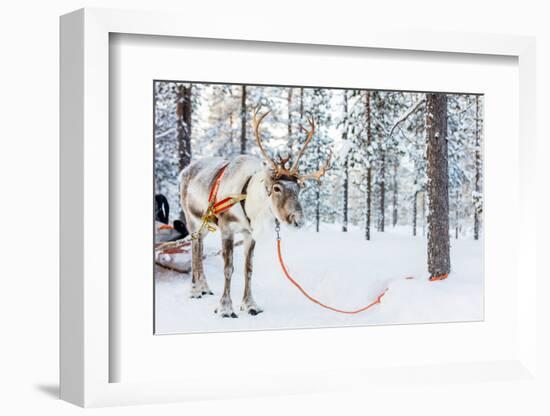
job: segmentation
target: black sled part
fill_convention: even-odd
[[[184,222],[180,220],[175,220],[173,223],[174,228],[180,235],[179,237],[175,238],[175,240],[179,239],[184,238],[189,235],[189,232]]]
[[[156,207],[155,212],[155,216],[156,220],[167,225],[169,221],[169,205],[166,197],[160,193],[155,196]]]

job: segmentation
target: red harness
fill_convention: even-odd
[[[217,173],[209,195],[207,211],[203,217],[203,219],[210,223],[214,222],[215,217],[224,212],[228,210],[236,204],[246,199],[246,195],[243,194],[235,196],[226,197],[220,201],[216,201],[217,197],[218,190],[222,179],[225,173],[228,164],[225,164]]]

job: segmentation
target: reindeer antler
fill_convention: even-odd
[[[289,156],[283,158],[282,156],[279,156],[279,160],[278,162],[281,167],[285,168],[286,164],[288,163],[290,159],[290,155],[287,155]]]
[[[256,141],[261,152],[263,156],[276,172],[278,173],[279,167],[271,157],[269,157],[263,146],[261,141],[259,128],[261,124],[264,119],[271,111],[268,111],[260,116],[258,120],[258,115],[260,108],[259,106],[255,108],[253,116],[253,124],[255,135]]]
[[[329,150],[329,155],[324,165],[320,167],[320,169],[315,172],[308,174],[304,175],[300,175],[298,178],[299,182],[303,183],[307,180],[313,179],[314,180],[320,181],[320,178],[331,168],[330,164],[332,156],[332,150]]]
[[[298,174],[298,164],[300,159],[303,155],[313,136],[315,131],[315,124],[313,119],[309,117],[308,121],[310,125],[311,129],[309,130],[308,130],[302,126],[301,127],[304,132],[306,132],[306,139],[295,160],[290,170],[293,174]]]
[[[290,159],[290,155],[284,158],[279,155],[279,162],[278,163],[268,155],[262,144],[260,132],[260,126],[265,117],[271,112],[269,111],[259,116],[260,107],[256,107],[253,116],[253,125],[257,144],[263,156],[273,169],[276,177],[277,178],[284,176],[293,177],[301,183],[305,182],[306,180],[313,179],[319,181],[329,168],[332,155],[332,150],[325,164],[317,171],[313,173],[304,175],[300,175],[298,169],[298,164],[306,149],[313,137],[315,132],[315,124],[313,119],[309,117],[308,122],[311,128],[308,130],[302,126],[302,130],[306,133],[306,139],[295,160],[291,168],[287,170],[286,165]]]

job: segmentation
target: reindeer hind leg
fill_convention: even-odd
[[[203,237],[200,236],[192,241],[192,275],[191,298],[200,298],[205,295],[213,295],[213,293],[209,287],[204,273],[203,262]]]
[[[190,182],[196,171],[192,165],[182,171],[180,179],[180,203],[184,214],[185,220],[189,233],[193,234],[199,231],[202,223],[200,210],[189,200],[189,190]],[[213,293],[208,286],[204,272],[203,263],[203,236],[198,236],[198,238],[192,240],[192,253],[191,265],[192,271],[191,298],[200,298],[205,295],[212,295]]]

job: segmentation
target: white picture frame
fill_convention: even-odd
[[[233,31],[235,22],[219,19],[206,24],[200,19],[186,19],[186,26],[180,24],[184,17],[177,14],[97,9],[83,9],[61,17],[61,281],[61,325],[60,352],[61,398],[81,406],[99,406],[188,400],[202,398],[250,396],[260,394],[314,392],[343,388],[342,378],[360,386],[439,377],[449,381],[491,379],[522,380],[536,378],[536,289],[535,242],[536,218],[528,207],[534,203],[535,149],[535,43],[534,38],[502,35],[426,32],[345,28],[335,33],[313,26],[306,31],[298,27],[289,27],[282,33],[277,25],[265,21],[248,23],[246,36]],[[181,381],[111,382],[109,364],[117,358],[110,352],[109,213],[109,37],[111,33],[252,41],[277,42],[284,44],[329,45],[337,47],[374,48],[460,54],[502,55],[517,58],[519,69],[519,201],[520,223],[517,243],[518,269],[523,273],[517,296],[517,351],[506,359],[457,364],[451,363],[409,369],[387,371],[370,368],[368,372],[343,368],[333,370],[332,377],[323,378],[314,370],[298,370],[294,373],[273,374],[261,380],[239,380],[221,388],[221,384],[205,377]]]

